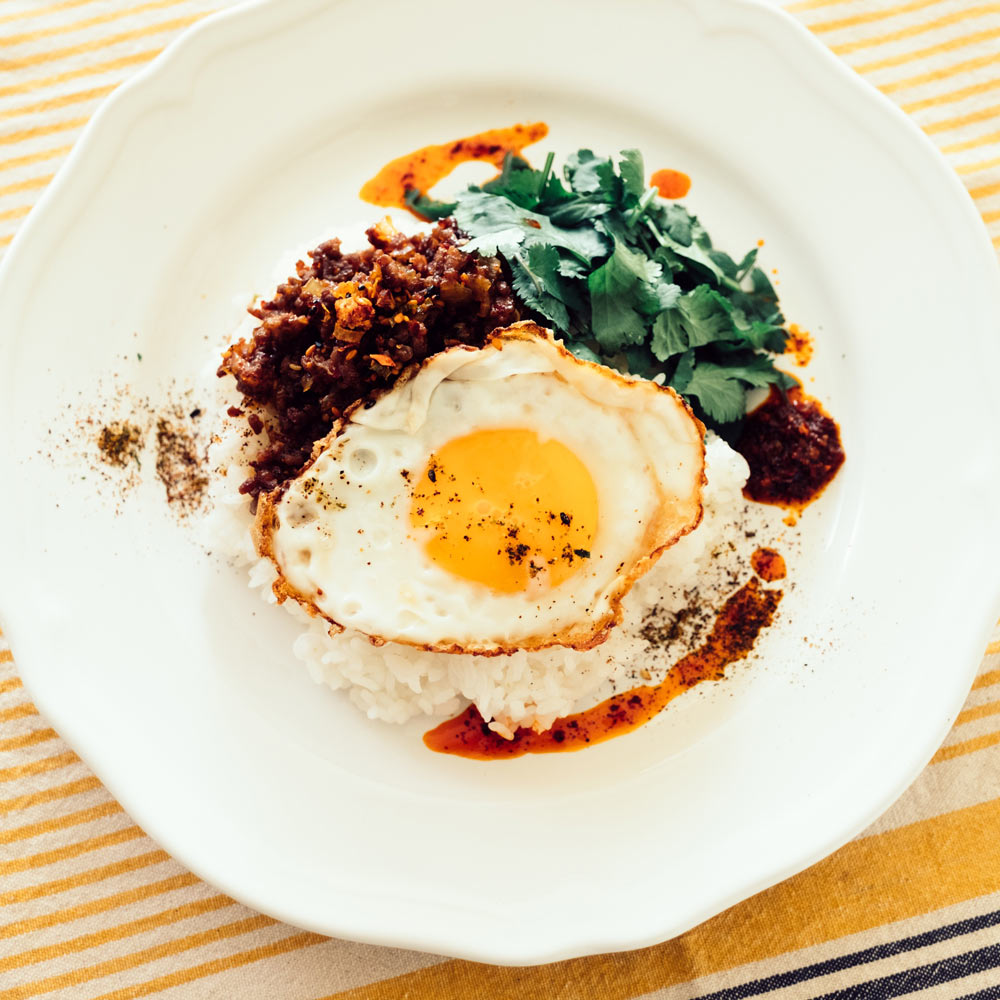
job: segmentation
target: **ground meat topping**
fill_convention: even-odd
[[[406,367],[455,344],[482,345],[488,332],[520,320],[510,285],[499,260],[467,254],[461,250],[462,238],[451,220],[442,220],[427,235],[405,236],[384,220],[366,231],[371,248],[344,255],[336,238],[310,252],[311,263],[298,262],[296,275],[278,287],[274,297],[250,310],[260,322],[249,340],[241,340],[225,351],[218,375],[233,375],[247,406],[258,410],[246,416],[255,434],[267,427],[268,443],[252,462],[254,472],[240,489],[255,498],[294,478],[309,461],[314,442],[325,436],[347,407],[359,402],[369,403],[392,385]]]

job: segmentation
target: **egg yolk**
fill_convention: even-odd
[[[512,593],[540,586],[555,587],[586,566],[597,527],[598,507],[597,489],[587,468],[572,450],[554,439],[542,439],[533,429],[504,428],[478,431],[451,440],[434,453],[414,486],[410,517],[411,525],[421,532],[428,556],[436,565],[463,579],[484,584],[496,591]]]

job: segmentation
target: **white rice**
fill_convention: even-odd
[[[283,605],[304,627],[292,647],[315,681],[346,692],[351,701],[370,718],[399,724],[417,715],[448,716],[473,703],[495,731],[510,738],[518,725],[547,730],[555,719],[600,700],[616,685],[629,686],[663,672],[669,665],[640,634],[643,623],[653,614],[659,621],[688,605],[694,587],[719,591],[710,602],[717,605],[726,584],[725,557],[733,548],[729,540],[743,507],[741,491],[749,472],[744,459],[711,432],[707,438],[704,516],[700,526],[666,551],[652,571],[638,581],[623,603],[624,619],[605,643],[590,651],[556,648],[492,657],[428,652],[392,642],[376,647],[362,634],[350,629],[330,636],[325,619],[311,618],[292,600]],[[249,531],[251,520],[246,497],[238,493],[238,485],[245,477],[252,440],[247,442],[243,426],[229,418],[212,451],[212,465],[219,471],[214,487],[214,512],[207,526],[213,549],[231,556],[237,565],[246,567],[250,585],[270,604],[276,603],[271,587],[277,576],[273,564],[255,553]]]

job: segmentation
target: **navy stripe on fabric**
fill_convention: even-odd
[[[993,986],[973,994],[968,994],[956,1000],[1000,1000],[1000,986]]]
[[[889,1000],[995,968],[1000,967],[1000,944],[994,944],[981,949],[944,959],[922,966],[869,981],[819,996],[815,1000]]]
[[[1000,910],[966,919],[896,941],[882,944],[782,973],[751,981],[701,996],[700,1000],[743,1000],[815,978],[929,946],[986,928],[1000,925]]]

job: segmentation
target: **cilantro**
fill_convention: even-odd
[[[646,183],[642,155],[635,149],[622,150],[617,161],[583,148],[567,158],[560,174],[553,170],[553,154],[538,171],[520,157],[508,155],[498,178],[460,193],[454,203],[437,202],[418,191],[407,192],[407,204],[419,214],[434,219],[451,214],[469,238],[464,250],[502,258],[511,272],[513,290],[524,306],[561,334],[574,356],[610,365],[645,378],[660,378],[687,398],[702,420],[724,433],[744,417],[748,389],[773,384],[787,388],[794,380],[774,367],[773,354],[783,352],[787,338],[777,296],[764,271],[758,267],[756,247],[739,259],[714,246],[702,224],[679,203],[662,201]]]
[[[522,207],[531,208],[536,205],[549,173],[554,155],[550,154],[543,172],[534,171],[522,158],[508,156],[505,160],[503,171],[497,178],[483,185],[481,189],[488,193],[504,197]]]
[[[729,368],[712,362],[702,361],[693,364],[690,376],[683,388],[683,394],[695,397],[701,408],[710,413],[721,423],[730,423],[743,417],[745,412],[745,382],[740,378],[741,368]]]
[[[432,221],[447,217],[453,213],[456,206],[455,202],[448,203],[439,201],[428,197],[415,188],[409,188],[404,195],[404,200],[408,208],[422,218]]]
[[[571,253],[587,264],[608,252],[608,242],[594,228],[570,228],[554,225],[546,215],[530,211],[505,197],[471,189],[460,196],[454,214],[457,224],[473,238],[464,248],[467,252],[476,251],[484,255],[500,254],[509,259],[522,245],[526,248],[534,244],[546,244]]]
[[[609,201],[615,201],[620,192],[622,183],[620,178],[615,173],[611,159],[596,157],[591,150],[582,149],[568,158],[564,173],[573,191],[580,194],[597,193]]]
[[[664,309],[656,318],[653,324],[650,348],[658,360],[663,361],[692,347],[700,347],[737,336],[731,312],[732,307],[723,295],[706,284],[698,286],[690,292],[678,296],[673,306]]]
[[[640,151],[633,149],[628,149],[621,152],[622,159],[619,164],[619,171],[623,184],[625,192],[639,198],[645,193],[646,189],[644,178],[644,168],[643,161]]]
[[[591,302],[591,329],[596,340],[606,354],[615,354],[627,344],[642,344],[647,338],[647,321],[640,309],[648,293],[644,287],[651,284],[660,274],[660,266],[640,252],[629,249],[624,242],[615,239],[613,252],[607,261],[590,274],[587,281]]]
[[[595,363],[604,363],[602,358],[583,341],[571,341],[566,344],[569,351],[577,358]]]
[[[578,305],[580,297],[569,281],[559,273],[560,256],[554,245],[536,244],[529,247],[525,253],[519,253],[509,259],[515,292],[528,307],[539,313],[548,320],[561,332],[568,332],[570,324],[568,304]]]

